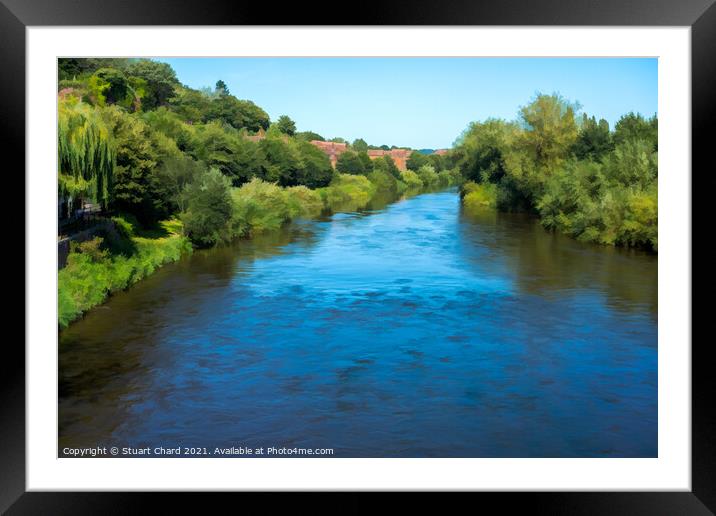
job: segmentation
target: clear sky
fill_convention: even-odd
[[[296,122],[299,131],[310,130],[329,138],[340,136],[350,141],[359,137],[374,145],[395,145],[416,148],[448,148],[469,122],[492,117],[515,119],[520,106],[526,105],[537,92],[550,93],[557,92],[570,101],[579,101],[582,111],[608,121],[612,127],[621,115],[633,110],[649,117],[657,112],[657,58],[164,58],[175,70],[181,82],[194,88],[214,85],[218,79],[224,80],[233,95],[253,101],[267,111],[273,121],[285,113]]]

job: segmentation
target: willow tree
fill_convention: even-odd
[[[69,99],[60,101],[58,112],[58,188],[61,199],[66,197],[70,210],[75,198],[89,198],[105,207],[109,201],[112,185],[112,178],[115,162],[115,153],[113,147],[111,133],[103,121],[98,110],[84,103]]]

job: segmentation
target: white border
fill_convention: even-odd
[[[659,28],[256,28],[157,28],[153,27],[105,28],[31,27],[27,29],[27,307],[27,490],[127,490],[344,489],[615,490],[690,490],[690,291],[691,272],[690,169],[690,27]],[[57,459],[56,265],[55,201],[56,195],[56,56],[659,56],[659,249],[659,459],[339,459]]]

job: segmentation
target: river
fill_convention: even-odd
[[[360,212],[292,223],[281,231],[238,242],[231,247],[198,252],[166,267],[92,311],[59,335],[59,446],[204,447],[268,447],[333,448],[335,457],[655,457],[657,453],[657,256],[586,244],[544,231],[535,219],[520,214],[464,213],[455,190],[420,195]]]

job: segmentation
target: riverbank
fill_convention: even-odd
[[[116,235],[104,233],[93,239],[73,246],[67,258],[67,266],[58,272],[58,323],[60,328],[65,328],[92,308],[101,304],[112,294],[125,289],[150,275],[164,265],[179,260],[182,256],[192,252],[193,246],[185,225],[178,219],[160,222],[157,228],[150,231],[144,230],[135,222],[116,216],[114,223],[117,229]],[[312,190],[304,186],[283,187],[256,178],[238,188],[231,188],[230,209],[220,229],[211,233],[212,240],[219,245],[241,238],[249,238],[260,233],[277,230],[291,221],[300,218],[314,218],[323,214],[356,211],[367,206],[373,198],[379,195],[396,201],[404,195],[415,195],[432,188],[453,186],[458,183],[458,175],[445,171],[421,178],[412,172],[404,172],[399,179],[385,172],[375,171],[368,176],[360,175],[336,174],[329,186]]]
[[[534,214],[545,229],[557,231],[581,242],[621,247],[641,249],[658,254],[658,218],[657,195],[655,187],[646,191],[629,191],[621,196],[623,202],[614,202],[614,197],[606,197],[600,204],[592,203],[587,210],[573,207],[571,211],[554,207],[551,202],[552,198],[547,195],[535,206],[521,208],[516,210],[506,209],[500,201],[500,187],[493,183],[477,183],[469,181],[462,184],[460,190],[461,204],[469,210],[522,211]]]
[[[95,238],[78,244],[74,242],[67,258],[67,265],[58,272],[58,323],[60,328],[64,328],[79,318],[88,310],[104,302],[111,294],[125,289],[150,275],[163,265],[176,261],[183,255],[191,252],[192,247],[187,238],[181,234],[181,223],[175,220],[162,222],[154,232],[140,232],[135,234],[135,227],[123,219],[116,217],[115,222],[118,232],[101,232]]]

